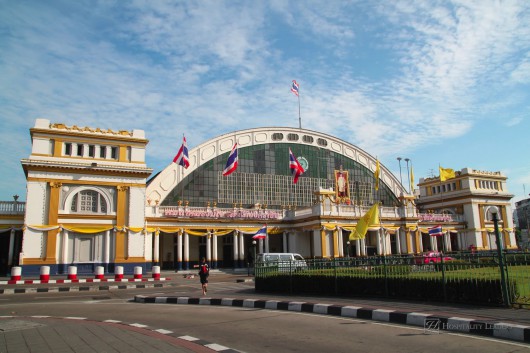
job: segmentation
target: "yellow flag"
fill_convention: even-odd
[[[442,182],[448,179],[456,177],[455,176],[455,171],[452,169],[439,167],[440,179]]]
[[[350,233],[349,240],[353,240],[364,239],[369,227],[375,225],[379,225],[379,204],[375,203],[370,209],[358,222],[355,230]]]
[[[375,183],[375,190],[378,190],[379,188],[380,169],[380,163],[378,159],[376,161],[376,169],[374,173]]]
[[[413,169],[411,164],[410,173],[410,190],[414,191],[414,174]]]

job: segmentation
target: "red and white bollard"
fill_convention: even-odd
[[[160,273],[160,266],[153,266],[152,269],[152,278],[156,279],[154,280],[159,280],[161,276]]]
[[[70,280],[76,280],[77,278],[77,267],[75,266],[70,266],[68,269],[68,277],[66,277]]]
[[[43,282],[48,282],[50,277],[50,266],[41,266],[40,269],[40,281]]]
[[[104,279],[104,267],[102,266],[97,266],[95,272],[95,278],[98,279]]]
[[[21,267],[12,267],[11,270],[11,280],[17,281],[21,280]]]
[[[124,270],[123,266],[116,266],[115,269],[115,280],[121,281],[123,278],[123,274]]]
[[[138,266],[134,267],[134,279],[142,279],[142,267]]]

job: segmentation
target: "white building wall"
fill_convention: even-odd
[[[142,231],[137,233],[129,231],[127,234],[128,244],[128,257],[143,257],[145,253],[145,246],[146,242],[145,240],[145,236]]]
[[[29,226],[34,225],[43,225],[47,224],[47,206],[45,202],[47,193],[47,184],[43,182],[28,181],[27,186],[27,195],[25,219],[24,223]],[[43,256],[45,241],[43,232],[31,230],[28,226],[24,233],[22,248],[23,257],[30,258],[38,258]]]
[[[130,187],[129,194],[129,217],[128,222],[130,227],[144,227],[145,213],[145,188],[141,187]]]

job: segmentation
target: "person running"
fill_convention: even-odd
[[[202,294],[206,296],[207,291],[207,287],[209,274],[209,267],[207,263],[206,264],[206,260],[203,256],[200,266],[199,273],[200,280],[202,287]]]

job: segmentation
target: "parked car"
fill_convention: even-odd
[[[258,264],[262,263],[266,266],[278,266],[278,270],[282,272],[289,271],[296,271],[303,270],[307,269],[307,264],[304,258],[300,254],[294,253],[261,253],[263,254],[258,254],[257,259]]]
[[[439,252],[434,251],[431,251],[423,253],[421,255],[415,258],[415,263],[418,264],[428,264],[437,263],[441,262],[442,258],[444,262],[454,260],[452,257],[443,255]]]

